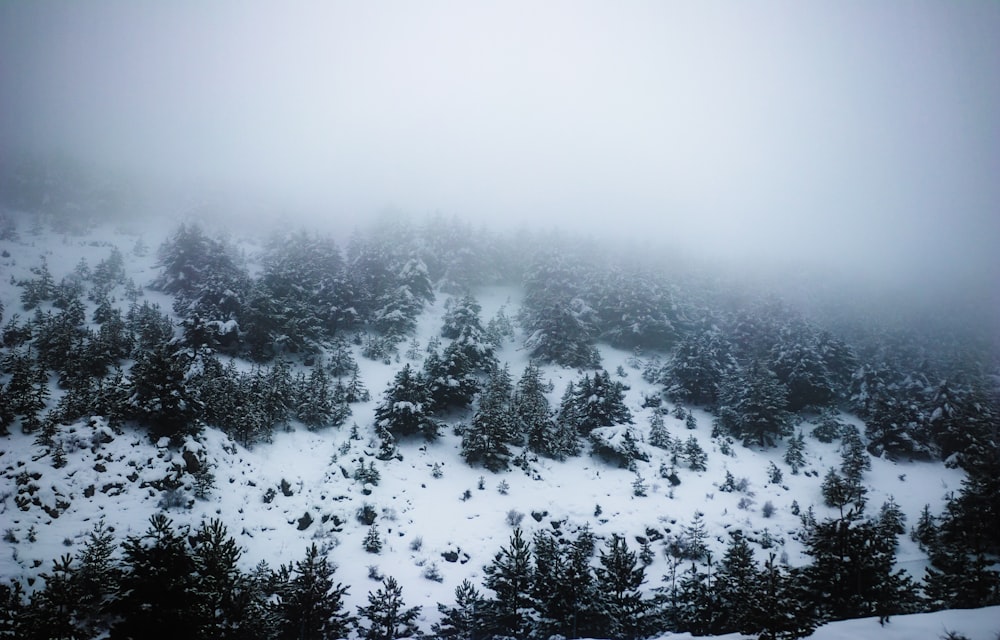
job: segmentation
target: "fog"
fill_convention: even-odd
[[[142,182],[256,198],[326,220],[353,224],[389,206],[416,214],[442,212],[498,226],[528,224],[655,240],[737,265],[784,265],[948,291],[973,290],[995,309],[1000,278],[1000,2],[443,2],[11,2],[0,3],[0,148],[6,153],[69,154]]]

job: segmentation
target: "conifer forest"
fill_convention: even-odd
[[[1000,3],[681,0],[295,0],[0,2],[0,640],[697,640],[1000,640],[1000,15]]]

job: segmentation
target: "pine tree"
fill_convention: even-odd
[[[631,551],[622,537],[615,533],[607,544],[607,551],[602,550],[599,557],[600,566],[596,570],[597,584],[603,600],[601,604],[609,637],[620,638],[635,638],[644,637],[647,631],[646,613],[648,609],[648,604],[643,597],[639,587],[645,582],[645,568],[638,562],[635,552]]]
[[[688,463],[690,469],[696,471],[706,471],[707,455],[701,447],[694,435],[692,435],[684,442],[684,455]]]
[[[710,406],[714,405],[719,396],[720,389],[724,379],[735,365],[731,352],[732,348],[717,327],[706,324],[687,335],[678,345],[670,362],[666,365],[661,373],[661,382],[666,386],[668,395],[673,399],[696,405]]]
[[[358,607],[359,620],[356,627],[358,634],[367,640],[391,640],[421,636],[420,631],[416,623],[421,607],[406,608],[402,596],[402,588],[392,576],[383,579],[382,585],[376,592],[368,594],[368,607]]]
[[[564,459],[574,448],[575,434],[571,434],[574,443],[566,441],[566,432],[559,429],[559,424],[553,418],[546,394],[546,386],[541,379],[541,372],[536,364],[529,362],[517,384],[512,401],[512,409],[517,431],[526,438],[527,446],[531,451],[556,459]]]
[[[81,637],[85,632],[80,622],[80,617],[86,613],[78,609],[78,593],[76,576],[77,568],[73,565],[71,556],[67,554],[53,562],[52,571],[39,576],[44,583],[44,589],[39,589],[32,593],[21,622],[23,637],[32,638],[72,638]]]
[[[733,436],[742,439],[746,447],[753,443],[761,447],[774,446],[776,439],[787,434],[790,429],[790,415],[787,410],[787,390],[778,380],[774,373],[755,360],[738,375],[726,378],[719,397],[718,424]]]
[[[277,600],[273,606],[279,640],[330,640],[347,637],[354,619],[344,609],[343,598],[349,589],[332,581],[335,568],[313,543],[307,550],[304,559],[281,569],[276,577],[277,585]]]
[[[757,569],[752,550],[742,532],[738,530],[731,533],[730,542],[717,568],[715,589],[719,615],[720,626],[714,633],[727,633],[735,631],[746,634],[754,633],[759,630],[752,616],[752,604],[758,601],[761,596],[760,589],[761,577]]]
[[[165,343],[151,350],[140,353],[130,372],[129,391],[129,409],[132,417],[148,428],[154,438],[166,436],[178,442],[185,436],[198,433],[201,428],[200,418],[202,407],[194,389],[190,386],[187,377],[187,358],[182,354],[176,353]]]
[[[875,522],[862,520],[859,514],[853,510],[841,517],[818,522],[806,536],[806,551],[814,560],[806,570],[806,577],[814,604],[826,620],[836,620],[877,615],[884,622],[893,614],[911,612],[915,609],[916,599],[915,587],[903,570],[893,571],[897,541],[895,535],[889,535]]]
[[[265,600],[254,592],[248,576],[239,569],[238,563],[243,551],[229,534],[221,521],[214,519],[208,522],[203,521],[190,539],[195,575],[193,589],[195,598],[199,637],[206,640],[250,637],[259,630],[259,621],[264,611]]]
[[[671,448],[672,440],[668,431],[664,423],[663,416],[658,411],[654,411],[650,418],[650,426],[648,442],[652,446],[668,450]]]
[[[748,626],[758,632],[760,640],[793,640],[811,635],[816,626],[815,614],[811,608],[801,580],[797,574],[791,574],[775,562],[775,554],[771,553],[760,575],[759,595],[757,599],[749,603]]]
[[[541,637],[550,637],[554,635],[565,635],[565,620],[571,614],[566,599],[566,591],[561,585],[565,584],[568,567],[568,559],[564,554],[557,535],[550,531],[537,531],[533,538],[533,556],[534,564],[532,574],[531,596],[537,615],[534,625],[534,633]]]
[[[453,340],[459,339],[463,335],[483,336],[485,332],[482,326],[479,315],[481,311],[481,307],[472,294],[467,291],[462,297],[449,299],[446,305],[447,310],[444,316],[441,336]]]
[[[805,466],[804,449],[805,445],[803,436],[801,430],[794,436],[789,438],[784,458],[785,463],[789,465],[793,475],[797,475],[800,469]]]
[[[544,362],[552,362],[568,367],[589,368],[598,366],[600,357],[593,343],[599,332],[596,313],[586,299],[581,285],[584,280],[580,271],[584,268],[583,264],[560,252],[553,251],[538,258],[526,271],[524,279],[525,296],[518,318],[527,335],[525,346],[532,358]]]
[[[494,592],[495,597],[487,601],[482,617],[486,632],[495,636],[527,637],[530,629],[529,612],[533,606],[531,595],[531,552],[528,545],[524,540],[521,530],[518,528],[513,531],[509,546],[503,548],[484,569],[484,586]]]
[[[841,454],[842,458],[841,470],[848,482],[854,485],[861,485],[863,473],[871,468],[870,457],[864,446],[857,429],[853,426],[843,428]]]
[[[700,572],[695,562],[691,562],[691,567],[683,573],[678,585],[676,599],[668,614],[677,631],[686,631],[697,636],[710,635],[716,624],[716,612],[710,561],[706,564],[707,572]]]
[[[296,384],[296,417],[311,430],[329,426],[341,426],[350,415],[351,410],[347,403],[345,390],[340,386],[340,393],[331,387],[327,372],[323,366],[314,366],[308,378],[301,375]]]
[[[75,576],[78,600],[77,605],[82,615],[85,631],[91,635],[96,635],[98,629],[110,627],[111,608],[121,580],[121,569],[114,556],[117,545],[111,532],[102,517],[93,527],[84,546],[77,555],[78,567]]]
[[[363,546],[366,551],[370,553],[380,553],[382,548],[382,541],[376,524],[372,524],[369,528],[364,541]]]
[[[455,589],[455,604],[452,608],[438,603],[438,609],[442,616],[441,620],[433,625],[432,629],[436,637],[457,640],[477,640],[481,637],[482,625],[480,617],[484,607],[485,600],[472,583],[466,579]]]
[[[429,440],[437,437],[437,425],[429,418],[428,409],[430,399],[424,381],[420,375],[412,371],[408,363],[397,374],[387,389],[383,401],[375,408],[375,418],[376,426],[396,436],[422,435]]]
[[[122,546],[125,567],[114,609],[118,619],[111,629],[111,638],[115,640],[148,638],[152,630],[166,630],[184,637],[197,638],[199,630],[199,603],[195,588],[195,566],[187,545],[185,532],[177,532],[168,518],[160,513],[150,517],[150,525],[145,534],[127,538]]]
[[[507,469],[511,453],[508,444],[520,441],[520,434],[516,432],[516,423],[510,405],[512,389],[509,374],[506,367],[495,371],[491,378],[487,389],[481,400],[479,409],[474,416],[471,425],[463,432],[462,445],[462,454],[468,463],[480,462],[488,469],[495,472]]]

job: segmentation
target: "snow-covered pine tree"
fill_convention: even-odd
[[[395,436],[421,435],[428,439],[437,437],[437,425],[428,415],[429,395],[425,382],[419,373],[414,373],[407,363],[396,375],[386,390],[383,400],[375,409],[375,420],[376,426],[385,430]]]
[[[605,633],[612,638],[632,639],[645,637],[649,631],[646,616],[650,606],[643,596],[640,587],[645,581],[645,569],[638,561],[635,552],[631,551],[623,538],[614,533],[604,549],[599,554],[599,565],[596,569],[596,585],[601,602],[599,606],[603,613]]]
[[[508,444],[520,444],[522,435],[517,431],[517,424],[511,408],[512,385],[508,369],[505,366],[494,371],[489,382],[470,425],[464,430],[461,448],[463,458],[470,463],[480,463],[489,470],[496,472],[507,468],[511,454]]]
[[[730,532],[730,541],[717,567],[715,577],[715,587],[719,627],[713,632],[718,634],[736,631],[746,634],[758,632],[758,621],[753,618],[753,604],[760,599],[760,577],[752,549],[740,530]]]
[[[667,394],[674,400],[696,405],[713,406],[718,399],[721,385],[735,364],[732,354],[732,348],[719,329],[707,320],[681,340],[671,359],[661,370],[660,381],[666,388]]]
[[[805,466],[804,449],[805,445],[803,436],[801,430],[797,434],[788,439],[787,447],[783,459],[790,467],[793,475],[797,475],[800,469]]]
[[[531,595],[532,555],[529,546],[524,539],[520,528],[516,528],[511,536],[509,545],[501,549],[484,569],[484,586],[494,592],[494,598],[487,600],[482,617],[486,634],[493,636],[528,637],[531,630],[530,612],[533,606]]]
[[[301,638],[343,638],[349,635],[354,619],[344,608],[343,600],[349,588],[333,582],[335,568],[314,543],[308,547],[304,559],[280,568],[273,580],[277,585],[277,599],[271,606],[277,629],[277,637],[281,640],[293,640]]]
[[[161,513],[150,517],[150,527],[140,536],[129,536],[122,544],[124,571],[114,606],[116,621],[111,629],[111,639],[135,639],[148,637],[151,630],[171,629],[171,633],[193,638],[198,637],[199,627],[199,603],[195,588],[195,565],[186,540],[186,531],[176,531],[170,519]]]
[[[451,640],[478,640],[482,635],[482,627],[481,616],[485,601],[481,594],[469,580],[465,578],[455,590],[455,606],[448,606],[438,603],[438,609],[442,616],[440,621],[432,625],[432,630],[436,637]]]
[[[672,444],[672,439],[665,425],[662,414],[658,411],[654,411],[651,416],[649,422],[649,436],[648,441],[650,445],[659,448],[669,450]]]
[[[402,588],[393,576],[383,578],[382,585],[374,592],[368,592],[368,606],[358,608],[358,619],[356,623],[356,632],[366,640],[392,640],[421,636],[421,631],[416,623],[421,611],[421,606],[406,608],[402,593]]]
[[[777,439],[788,434],[792,419],[786,408],[787,391],[772,372],[757,361],[753,362],[734,376],[726,378],[719,396],[718,425],[734,437],[742,439],[745,446],[755,444],[761,447],[774,446]]]
[[[527,271],[524,278],[525,297],[519,315],[519,321],[527,336],[525,344],[532,358],[544,362],[552,362],[568,367],[589,368],[598,366],[600,357],[593,343],[598,334],[596,313],[584,298],[583,284],[585,280],[584,266],[561,252],[553,250],[537,258]]]

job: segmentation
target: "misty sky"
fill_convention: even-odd
[[[911,275],[1000,282],[1000,2],[700,2],[378,1],[366,2],[69,2],[10,0],[0,3],[0,148],[66,152],[150,179],[257,195],[332,218],[357,219],[389,206],[415,214],[437,211],[482,220],[492,226],[525,222],[624,230],[755,261],[798,259],[840,270],[864,263],[872,277]]]

